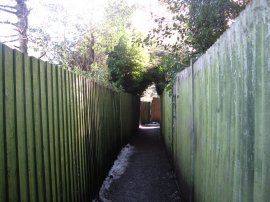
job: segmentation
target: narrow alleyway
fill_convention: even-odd
[[[163,142],[160,133],[159,124],[150,124],[140,128],[138,132],[131,141],[122,151],[115,162],[99,193],[99,201],[128,202],[173,202],[180,201],[179,192],[175,182],[174,176],[172,172],[172,168],[168,160]]]

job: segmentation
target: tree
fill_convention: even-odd
[[[97,39],[96,42],[95,47],[96,51],[103,52],[107,54],[113,50],[113,49],[118,43],[121,37],[126,34],[127,30],[129,30],[130,24],[130,18],[135,8],[132,6],[128,5],[126,0],[110,0],[105,8],[105,16],[103,21],[96,30],[95,34]]]
[[[40,20],[29,25],[28,38],[29,44],[28,42],[29,53],[34,56],[49,61],[53,63],[65,63],[61,61],[63,61],[74,49],[76,45],[81,39],[85,32],[83,23],[81,19],[74,13],[68,10],[63,4],[59,3],[52,3],[49,1],[45,2],[40,2],[38,6],[34,7],[32,15],[36,15],[41,11],[38,9],[42,9],[42,16],[40,16]]]
[[[197,0],[161,0],[167,7],[171,14],[169,17],[158,17],[156,20],[158,26],[152,30],[148,38],[156,39],[158,44],[160,45],[170,52],[177,52],[181,58],[198,56],[205,52],[220,36],[230,25],[230,24],[239,14],[250,0],[241,0],[237,1],[233,0],[203,0],[205,1]],[[174,43],[165,43],[170,38],[174,38]]]
[[[123,36],[119,41],[119,43],[114,47],[113,51],[109,54],[108,61],[108,65],[111,75],[111,81],[115,83],[117,87],[123,88],[126,92],[134,94],[141,94],[146,87],[149,83],[149,80],[145,78],[146,73],[149,66],[149,59],[150,61],[149,55],[146,49],[141,47],[136,44],[132,44],[130,40],[127,36]]]
[[[159,1],[166,5],[170,15],[157,17],[155,21],[157,25],[149,34],[145,41],[147,44],[156,45],[164,52],[155,68],[152,68],[150,72],[147,73],[154,81],[160,94],[167,84],[170,89],[174,80],[176,73],[189,65],[190,58],[197,58],[207,50],[221,35],[230,25],[233,21],[245,7],[250,0],[203,0],[161,0]]]
[[[62,45],[58,47],[57,53],[60,53],[60,63],[66,67],[80,74],[82,74],[95,81],[100,82],[104,85],[110,85],[109,82],[111,81],[110,74],[108,69],[107,60],[109,54],[119,42],[120,38],[128,32],[129,19],[133,11],[132,7],[128,5],[126,1],[118,1],[114,0],[109,2],[105,9],[106,13],[104,20],[99,23],[94,24],[90,23],[83,26],[78,26],[79,32],[83,34],[81,36],[72,47]],[[121,88],[119,85],[117,87]]]
[[[95,41],[94,33],[90,31],[88,32],[90,33],[86,33],[82,38],[78,40],[76,44],[73,44],[67,45],[67,41],[65,44],[59,45],[58,49],[58,53],[61,59],[60,60],[60,64],[62,64],[67,67],[71,69],[73,69],[77,68],[82,70],[83,71],[88,71],[91,69],[91,65],[96,62],[96,58],[97,56],[94,49]]]
[[[28,45],[27,47],[28,41],[28,37],[27,33],[28,29],[28,16],[30,12],[31,11],[27,8],[26,1],[28,0],[12,0],[11,3],[13,4],[9,5],[0,5],[0,12],[5,12],[9,14],[15,15],[17,18],[17,22],[12,22],[8,20],[1,21],[0,23],[2,24],[6,24],[14,26],[16,31],[17,31],[17,38],[10,40],[8,40],[8,42],[13,41],[19,41],[19,50],[24,53],[27,54],[28,50]],[[14,34],[13,36],[9,36],[12,37],[16,37]]]
[[[200,54],[206,51],[221,35],[225,30],[229,28],[230,22],[236,18],[250,0],[232,1],[234,0],[206,0],[202,1],[198,0],[191,0],[189,8],[189,22],[188,24],[190,36],[190,43],[195,51],[196,54]]]

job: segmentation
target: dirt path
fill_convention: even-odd
[[[140,128],[139,132],[127,146],[122,151],[110,172],[100,191],[100,201],[125,202],[173,202],[180,201],[179,194],[172,171],[172,168],[168,161],[163,143],[159,131],[158,125],[149,125],[146,127]]]

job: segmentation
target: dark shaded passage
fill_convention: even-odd
[[[127,202],[133,202],[137,201],[146,202],[161,202],[180,201],[178,189],[176,185],[174,176],[172,172],[172,168],[168,160],[163,142],[160,133],[159,125],[154,124],[139,128],[139,132],[138,132],[127,147],[133,148],[128,160],[128,164],[125,171],[118,179],[112,180],[110,186],[106,189],[100,192],[101,196],[99,201]],[[108,178],[115,178],[111,174]],[[121,166],[120,164],[115,167]]]

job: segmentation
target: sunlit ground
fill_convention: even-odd
[[[139,128],[144,129],[156,129],[160,128],[160,127],[159,123],[153,122],[153,123],[142,125],[141,124]]]

